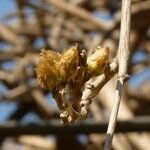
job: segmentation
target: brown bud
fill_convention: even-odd
[[[50,90],[53,90],[55,87],[58,81],[58,78],[59,72],[56,68],[56,63],[59,58],[59,55],[55,52],[49,50],[45,50],[41,52],[40,55],[41,56],[40,61],[35,70],[36,70],[37,78],[37,79],[39,83],[42,87],[43,88]]]
[[[75,78],[77,74],[78,60],[79,59],[78,56],[78,51],[77,46],[73,46],[75,47],[71,47],[70,49],[64,51],[61,55],[60,61],[57,63],[57,67],[60,73],[61,78],[63,78],[63,81],[67,82],[68,81]]]

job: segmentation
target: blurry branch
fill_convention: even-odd
[[[19,41],[18,43],[18,39],[17,41],[18,37],[14,32],[10,31],[7,27],[2,24],[0,24],[0,37],[10,43],[16,45],[20,43]]]
[[[58,46],[57,42],[61,34],[62,26],[65,18],[63,14],[61,15],[55,18],[57,19],[54,20],[54,24],[52,26],[52,30],[51,34],[52,38],[48,39],[48,40],[50,44],[51,46],[52,44],[52,48],[53,46],[56,50]]]
[[[149,5],[150,5],[150,1],[148,0],[144,0],[146,1],[142,1],[138,3],[133,5],[132,10],[132,14],[135,14],[141,12],[141,11],[150,10]]]
[[[133,4],[132,5],[131,13],[132,17],[132,21],[131,24],[133,28],[134,26],[134,29],[140,29],[141,27],[141,25],[144,29],[147,25],[148,27],[150,23],[149,16],[148,14],[150,13],[150,9],[149,4],[150,6],[150,1],[148,0],[144,1],[141,1],[137,3]],[[121,16],[120,18],[121,14],[121,12],[119,9],[115,14],[113,19],[114,23],[114,26],[109,30],[107,34],[111,34],[111,32],[118,28],[120,24]],[[141,24],[140,21],[137,25],[137,23],[140,19],[144,20]]]
[[[141,42],[143,43],[141,44],[148,53],[150,53],[150,38],[149,40],[147,39]]]
[[[33,53],[32,49],[30,52],[24,51],[18,51],[14,48],[9,48],[11,49],[7,49],[4,53],[4,51],[1,52],[0,57],[0,61],[17,60],[15,59],[21,58],[26,56],[24,55],[32,55],[32,56],[36,58],[34,59],[38,58],[36,56],[36,53],[38,53],[38,51],[36,52],[35,50]]]
[[[10,71],[0,70],[0,80],[5,81],[9,83],[13,83],[18,81],[22,81],[28,77],[31,76],[33,76],[33,72],[31,70],[31,72],[27,70],[28,65],[31,64],[36,64],[36,63],[38,59],[37,55],[35,54],[27,53],[23,58],[19,57],[21,58],[19,59],[16,58],[16,64],[14,64],[18,67],[14,67],[16,68]]]
[[[28,87],[26,86],[28,85],[23,85],[25,84],[21,85],[15,88],[8,91],[7,92],[6,94],[2,95],[2,99],[9,100],[9,101],[16,100],[16,98],[17,98],[26,93],[30,90],[32,90]]]
[[[47,150],[52,149],[52,150],[56,148],[56,145],[54,139],[48,139],[47,137],[43,138],[42,136],[26,135],[24,135],[19,137],[18,136],[17,140],[19,143],[24,144],[27,146],[29,146],[35,148],[41,149],[43,150]]]
[[[32,91],[32,95],[37,105],[40,107],[41,111],[45,112],[45,115],[46,113],[48,117],[52,116],[53,113],[54,115],[54,112],[53,112],[51,107],[47,100],[46,99],[43,95],[41,91],[37,89],[35,89]]]
[[[90,120],[83,121],[77,124],[73,125],[60,125],[59,121],[53,120],[49,121],[45,121],[37,123],[26,124],[20,123],[13,121],[12,122],[10,121],[6,123],[1,123],[0,125],[0,129],[1,137],[11,136],[24,135],[38,135],[36,134],[47,135],[51,134],[60,135],[71,135],[80,134],[101,133],[105,133],[108,125],[108,122],[105,121],[97,122]],[[150,131],[150,118],[148,117],[141,117],[130,120],[122,121],[118,121],[118,123],[116,127],[116,133],[124,132],[134,132],[136,131],[141,132],[146,131]]]
[[[23,25],[24,23],[25,25],[25,15],[23,11],[23,7],[25,6],[25,1],[23,1],[17,0],[17,4],[18,8],[17,8],[19,12],[18,16],[19,20],[19,23]]]
[[[137,73],[141,72],[142,71],[148,67],[150,66],[150,56],[149,54],[145,60],[144,60],[133,64],[132,68],[132,72]]]
[[[74,5],[68,3],[62,0],[57,1],[55,0],[45,0],[46,2],[51,4],[66,12],[67,12],[82,19],[86,20],[96,26],[98,29],[106,31],[111,29],[112,27],[113,29],[114,24],[112,22],[108,23],[108,22],[106,23],[103,21],[97,18],[93,15],[92,15],[85,10],[81,8]]]
[[[105,143],[104,150],[110,150],[111,148],[114,132],[116,124],[118,113],[119,108],[122,94],[123,90],[123,87],[125,82],[128,78],[127,69],[129,58],[129,41],[130,27],[131,9],[131,0],[122,0],[122,12],[121,23],[120,36],[118,54],[118,65],[119,63],[118,79],[115,94],[114,101],[114,105],[111,114],[108,127],[107,132]]]
[[[8,72],[9,71],[0,70],[0,80],[6,81],[10,83],[11,83],[15,80],[13,75]],[[12,75],[12,76],[11,77],[11,75]]]
[[[131,88],[131,86],[128,90],[128,94],[129,98],[133,98],[139,101],[140,102],[145,102],[143,101],[148,102],[150,102],[150,97],[149,92],[150,94],[150,90],[149,81],[147,84],[143,84],[140,88],[136,89],[137,88]]]

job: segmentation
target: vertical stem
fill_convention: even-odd
[[[107,131],[107,135],[106,136],[104,150],[109,150],[111,149],[113,137],[116,124],[118,113],[121,100],[121,97],[123,89],[123,85],[118,79],[115,93],[115,100],[113,106],[113,107],[110,118],[108,127]]]
[[[120,36],[118,54],[118,61],[119,65],[118,78],[117,84],[115,92],[114,103],[110,118],[108,127],[107,132],[104,148],[104,150],[110,150],[112,146],[112,142],[115,129],[118,113],[119,108],[121,100],[121,96],[123,91],[123,88],[125,80],[128,76],[127,72],[127,68],[129,59],[129,35],[130,31],[131,13],[131,0],[122,0],[122,10],[121,23]]]
[[[129,59],[129,55],[130,51],[129,49],[130,35],[129,37],[130,32],[131,12],[131,0],[122,0],[122,6],[121,19],[120,36],[119,42],[118,55],[119,68],[119,72],[118,73],[119,77],[124,76],[126,76],[127,72],[127,68]]]

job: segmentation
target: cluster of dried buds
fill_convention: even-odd
[[[53,96],[56,101],[58,107],[61,111],[60,116],[62,124],[63,123],[71,123],[75,122],[75,121],[86,117],[88,112],[89,106],[91,102],[90,100],[82,100],[82,93],[85,87],[86,82],[91,78],[95,76],[97,76],[103,73],[109,60],[109,48],[100,46],[94,49],[92,54],[87,58],[86,51],[84,50],[79,50],[79,46],[77,45],[72,47],[67,50],[65,50],[61,53],[56,52],[49,50],[43,50],[40,54],[41,57],[39,63],[35,69],[37,75],[37,79],[42,88],[49,90],[53,95]]]

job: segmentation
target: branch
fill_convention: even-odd
[[[36,135],[40,134],[41,135],[53,135],[51,134],[58,135],[63,135],[70,136],[79,134],[84,133],[82,134],[99,133],[103,133],[105,132],[107,128],[108,122],[106,121],[101,120],[101,121],[88,120],[77,123],[73,125],[64,125],[62,126],[58,120],[53,120],[49,121],[41,121],[37,123],[31,123],[25,124],[27,123],[22,123],[14,121],[8,121],[4,123],[0,123],[0,129],[1,137],[15,136],[22,135]],[[150,117],[136,117],[138,118],[130,119],[131,120],[118,121],[118,123],[116,127],[116,133],[134,132],[138,131],[139,132],[143,132],[150,131]],[[136,129],[135,127],[136,125]]]
[[[10,30],[5,26],[2,24],[0,24],[0,34],[1,32],[0,37],[9,43],[16,45],[21,41],[18,42],[18,39],[17,34],[16,34]]]
[[[91,78],[85,85],[85,88],[82,95],[81,102],[80,104],[84,106],[81,109],[81,114],[83,117],[87,117],[87,113],[88,113],[89,106],[91,103],[91,99],[95,97],[106,83],[115,75],[118,69],[117,63],[115,58],[114,60],[113,58],[113,60],[106,68],[103,74],[99,76]]]
[[[128,78],[127,69],[129,58],[129,39],[130,27],[131,9],[131,0],[122,0],[122,11],[121,22],[120,37],[118,53],[118,62],[119,64],[118,79],[115,93],[114,104],[111,114],[107,131],[107,134],[105,142],[104,150],[110,150],[111,148],[114,132],[116,124],[118,113],[120,103],[121,99],[121,96],[123,91],[123,87],[126,80]]]
[[[114,27],[114,26],[113,22],[106,23],[103,21],[99,19],[93,15],[92,15],[87,11],[81,8],[74,5],[68,3],[62,0],[57,1],[55,0],[44,0],[48,3],[49,3],[62,10],[65,12],[67,12],[82,19],[86,20],[90,23],[91,23],[97,27],[97,28],[102,30],[107,31],[112,28]]]

